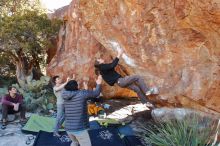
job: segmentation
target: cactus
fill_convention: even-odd
[[[7,92],[7,89],[5,88],[0,88],[0,97],[4,96]]]
[[[26,104],[27,110],[30,111],[34,112],[35,111],[39,111],[44,113],[48,113],[48,111],[54,108],[53,103],[55,103],[55,97],[51,91],[50,89],[49,91],[48,85],[51,77],[43,76],[39,79],[41,80],[31,80],[26,84],[25,88],[23,88],[17,84],[13,84],[17,89],[24,97],[24,100]]]
[[[0,88],[0,101],[1,103],[1,98],[7,93],[7,89],[5,88]],[[0,103],[0,111],[2,109],[2,105]]]

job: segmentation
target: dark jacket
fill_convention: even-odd
[[[90,90],[85,90],[69,91],[63,90],[61,94],[62,98],[64,99],[65,117],[65,130],[68,131],[78,131],[83,130],[89,128],[89,122],[87,110],[87,101],[88,99],[98,97],[101,91],[101,89],[100,85],[97,85],[95,90],[94,91]]]
[[[112,86],[116,83],[119,78],[121,78],[121,75],[115,71],[115,67],[116,67],[119,61],[119,58],[116,57],[113,61],[112,63],[108,64],[101,64],[97,66],[97,67],[99,71],[102,76],[103,80],[111,86]]]

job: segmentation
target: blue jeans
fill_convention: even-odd
[[[59,130],[59,129],[63,123],[64,121],[64,104],[57,104],[57,114],[54,130],[54,132],[58,132]]]

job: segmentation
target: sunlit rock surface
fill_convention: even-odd
[[[96,76],[94,72],[94,65],[95,57],[100,57],[100,55],[105,55],[103,56],[106,60],[110,61],[112,60],[112,56],[116,56],[111,54],[111,52],[108,53],[108,50],[103,47],[101,43],[97,41],[83,25],[81,19],[79,12],[79,5],[78,1],[73,1],[69,7],[68,11],[62,15],[59,12],[57,17],[63,16],[64,22],[59,34],[59,38],[57,52],[50,63],[47,69],[47,72],[49,76],[60,75],[65,80],[67,76],[71,77],[73,73],[76,74],[76,79],[80,84],[81,88],[83,81],[89,82],[89,87],[91,88],[95,87],[95,80]],[[127,89],[123,90],[120,88],[110,87],[104,84],[103,89],[103,95],[108,98],[119,96],[126,97],[135,96],[135,94]],[[124,74],[123,68],[118,67],[118,71]],[[53,16],[54,19],[56,12]]]
[[[53,75],[59,74],[64,76],[62,77],[70,76],[72,72],[76,73],[79,81],[90,79],[90,87],[94,86],[93,80],[95,76],[93,66],[94,58],[103,55],[108,61],[116,55],[116,49],[123,49],[125,53],[120,61],[120,71],[125,74],[138,74],[144,77],[146,82],[149,86],[154,85],[158,86],[160,90],[160,95],[151,97],[155,101],[162,106],[188,107],[219,115],[220,111],[220,1],[216,0],[169,0],[165,1],[151,0],[103,0],[101,1],[73,0],[67,12],[68,19],[65,25],[65,29],[61,28],[59,39],[58,49],[56,54],[48,66],[48,74]],[[107,97],[132,96],[135,95],[127,90],[122,90],[117,87],[110,87],[105,84],[103,87],[103,94]]]
[[[207,118],[205,119],[212,121],[210,120],[216,121],[218,120],[218,116],[211,116],[210,114],[196,110],[184,108],[158,108],[151,111],[152,118],[156,121],[165,122],[165,121],[169,121],[174,119],[181,120],[188,119],[192,119],[196,120],[196,118]]]

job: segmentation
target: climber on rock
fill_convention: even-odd
[[[111,62],[113,63],[105,63],[105,61],[101,58],[95,60],[95,65],[94,63],[96,75],[97,74],[100,74],[105,82],[111,86],[114,86],[115,83],[119,85],[119,86],[123,88],[127,88],[132,90],[137,93],[138,96],[143,104],[148,104],[146,103],[150,104],[150,105],[149,106],[153,107],[155,106],[149,103],[149,100],[145,97],[153,94],[158,94],[159,92],[157,88],[156,87],[150,88],[147,87],[142,77],[141,77],[137,75],[133,75],[122,77],[119,73],[115,71],[115,67],[116,67],[119,61],[119,59],[122,55],[123,53],[124,52],[120,49],[119,48],[117,57]]]

